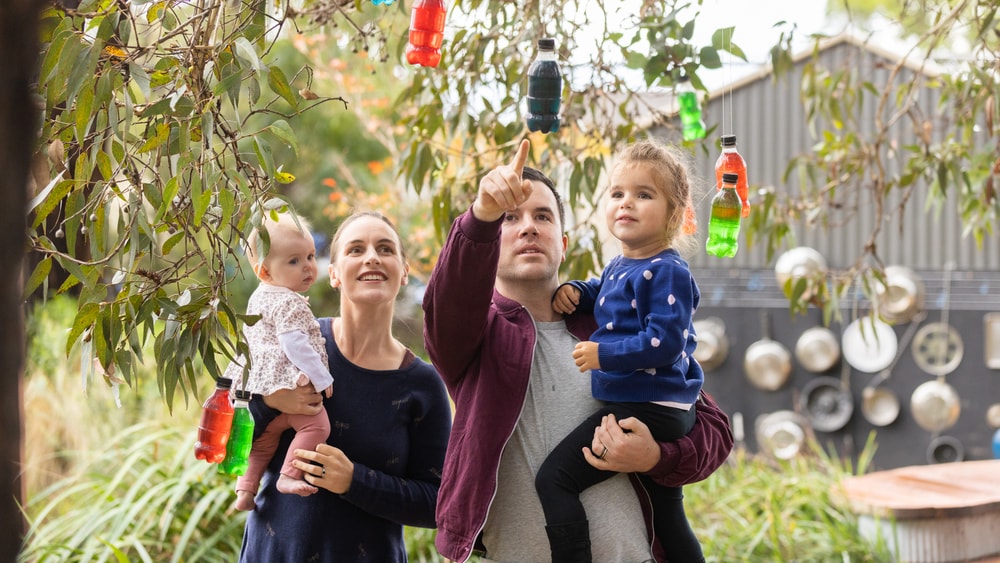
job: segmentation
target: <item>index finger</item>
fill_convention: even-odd
[[[530,147],[530,140],[526,139],[523,139],[515,155],[514,160],[511,165],[518,176],[520,177],[527,159]]]

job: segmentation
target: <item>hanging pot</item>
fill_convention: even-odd
[[[768,338],[764,338],[753,343],[746,350],[744,360],[744,368],[746,376],[752,385],[759,389],[767,391],[774,391],[780,389],[788,379],[792,368],[790,352],[782,343]]]
[[[815,327],[805,330],[797,340],[795,348],[795,356],[797,360],[806,370],[816,373],[826,372],[836,364],[840,357],[840,345],[836,336],[830,329],[823,327]]]
[[[706,372],[711,371],[725,362],[728,356],[729,344],[725,331],[725,326],[722,320],[714,317],[694,321],[694,327],[699,341],[694,353],[694,357]]]
[[[801,410],[806,416],[815,430],[823,432],[835,432],[843,428],[850,419],[853,413],[853,399],[850,391],[845,389],[840,378],[821,376],[812,379],[803,387],[800,397],[800,404]]]
[[[960,400],[958,394],[952,386],[939,378],[923,383],[916,388],[911,396],[910,407],[914,418],[920,427],[931,432],[940,432],[953,426],[958,420],[961,410]]]
[[[876,289],[878,313],[882,319],[891,324],[901,324],[910,322],[916,314],[924,308],[925,296],[925,289],[921,277],[912,270],[903,266],[893,265],[885,268],[885,284],[877,284]]]
[[[793,458],[800,452],[806,437],[805,429],[807,422],[801,415],[787,410],[782,410],[759,416],[756,421],[756,438],[760,451],[776,458],[785,460]]]
[[[927,461],[932,464],[943,463],[962,462],[965,458],[964,446],[958,439],[951,436],[940,436],[931,441],[927,451]]]
[[[866,373],[877,373],[889,367],[895,358],[898,346],[898,341],[894,331],[890,325],[876,318],[864,317],[852,321],[845,330],[842,337],[841,347],[844,358],[853,368]]]

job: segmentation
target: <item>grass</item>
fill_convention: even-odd
[[[76,307],[68,300],[56,299],[29,317],[29,353],[25,390],[25,478],[30,529],[20,561],[27,562],[63,561],[234,562],[239,551],[245,514],[232,512],[232,478],[217,474],[214,466],[195,459],[192,453],[200,405],[176,406],[171,415],[156,394],[155,374],[150,367],[134,389],[121,388],[122,407],[116,407],[110,388],[98,377],[83,390],[78,350],[68,358],[49,352],[71,322]],[[860,537],[854,516],[836,504],[830,492],[841,478],[865,472],[874,444],[868,443],[857,467],[824,453],[815,443],[809,453],[788,461],[777,461],[736,451],[730,462],[705,481],[685,488],[685,507],[709,562],[879,562],[893,559],[883,543],[871,544]],[[418,563],[443,562],[433,547],[434,530],[406,528],[410,560]],[[211,382],[206,379],[200,397],[208,393]]]

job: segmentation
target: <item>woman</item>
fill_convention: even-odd
[[[255,398],[251,406],[259,428],[280,412],[315,413],[324,405],[331,421],[331,435],[314,450],[296,450],[295,466],[304,472],[304,479],[321,490],[316,494],[304,497],[276,492],[275,483],[291,435],[285,436],[269,467],[246,524],[240,562],[366,561],[385,562],[407,561],[402,526],[434,527],[434,513],[445,450],[450,430],[450,408],[443,384],[432,367],[413,355],[391,332],[395,300],[401,287],[407,283],[408,268],[398,233],[389,220],[377,213],[359,212],[345,219],[331,242],[329,274],[331,286],[340,291],[340,317],[319,319],[334,380],[333,397],[323,400],[311,385]]]

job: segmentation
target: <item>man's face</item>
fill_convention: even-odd
[[[507,212],[503,219],[501,235],[501,244],[497,278],[502,280],[515,282],[549,280],[558,281],[558,266],[565,257],[566,241],[559,219],[557,203],[554,195],[548,187],[539,182],[532,182],[533,191],[527,200],[516,209]]]

